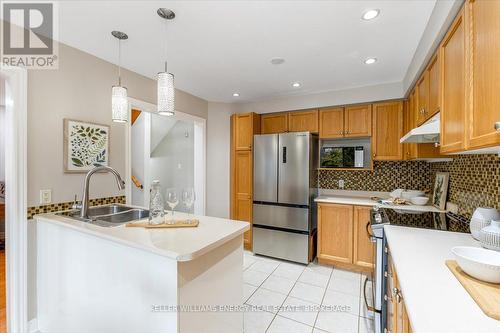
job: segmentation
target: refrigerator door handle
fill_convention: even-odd
[[[283,148],[282,155],[282,162],[285,163],[287,162],[287,147],[284,146]]]

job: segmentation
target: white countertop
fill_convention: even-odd
[[[34,216],[35,221],[44,221],[66,227],[112,241],[165,256],[178,261],[188,261],[200,256],[216,248],[230,240],[242,234],[250,228],[250,224],[246,222],[205,216],[195,216],[199,221],[198,227],[190,228],[155,229],[133,228],[125,227],[125,225],[107,228],[57,215],[53,214],[43,214]],[[186,214],[175,212],[175,217],[180,218],[187,217]]]
[[[485,315],[479,307],[451,272],[445,264],[445,260],[454,259],[450,249],[455,246],[481,246],[468,234],[405,227],[391,226],[384,226],[384,228],[393,260],[412,328],[413,333],[437,333],[450,332],[457,333],[486,332],[491,333],[500,332],[500,322]]]
[[[382,207],[398,210],[418,211],[439,212],[444,212],[433,206],[429,205],[422,206],[414,205],[398,205],[383,203],[381,204],[377,201],[372,200],[371,197],[377,197],[382,199],[386,199],[390,198],[389,193],[385,192],[350,191],[340,190],[331,190],[327,191],[322,191],[319,196],[315,198],[315,202],[340,204],[364,206],[374,206],[378,204]]]

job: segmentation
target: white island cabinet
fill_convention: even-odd
[[[159,229],[128,228],[124,226],[106,228],[50,214],[36,216],[37,240],[37,296],[38,328],[41,333],[172,333],[200,333],[243,332],[243,313],[236,308],[242,306],[243,233],[249,229],[249,223],[209,217],[198,217],[200,223],[197,228]]]

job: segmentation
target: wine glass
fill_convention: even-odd
[[[166,201],[170,208],[171,208],[172,216],[170,224],[173,224],[174,222],[173,215],[174,217],[174,208],[178,205],[179,201],[178,195],[177,194],[177,190],[174,188],[168,188],[166,193],[167,193],[166,197]]]
[[[189,188],[184,188],[182,191],[182,201],[188,210],[188,217],[187,221],[188,223],[192,223],[194,221],[190,219],[191,208],[195,201],[195,193],[193,188],[191,187],[187,187]]]

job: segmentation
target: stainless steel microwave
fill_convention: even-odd
[[[321,149],[320,166],[323,168],[364,168],[364,146],[353,146],[351,147],[322,147]]]

